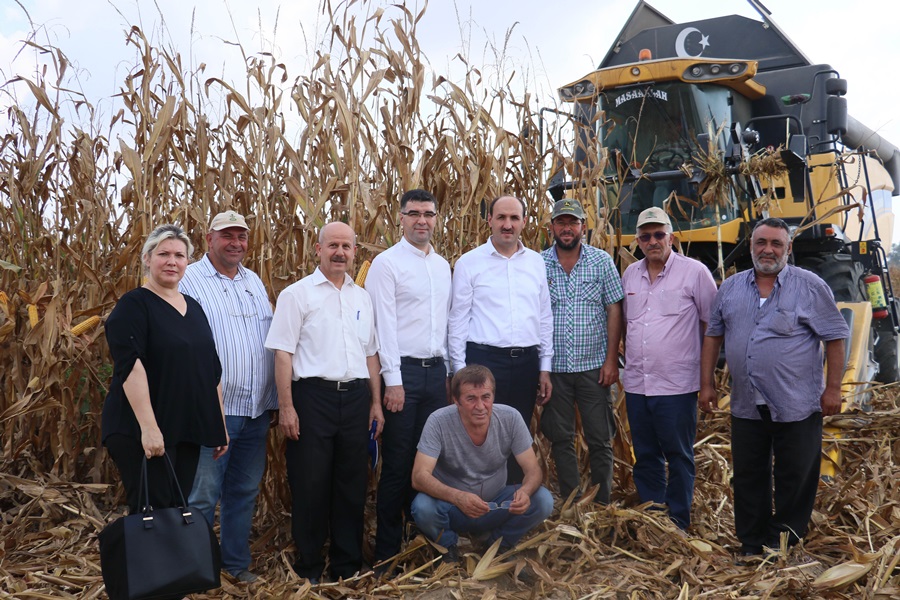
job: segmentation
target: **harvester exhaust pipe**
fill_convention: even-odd
[[[847,133],[842,136],[842,141],[846,146],[854,148],[861,147],[873,150],[878,158],[882,161],[894,184],[893,196],[900,196],[900,150],[877,133],[848,114]]]

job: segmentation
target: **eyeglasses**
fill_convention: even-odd
[[[243,294],[237,293],[231,296],[231,300],[228,299],[228,290],[222,281],[222,290],[226,297],[225,301],[228,306],[229,315],[233,317],[238,317],[249,318],[258,316],[257,305],[254,294],[242,284],[243,290],[249,298],[248,300]],[[235,284],[232,290],[240,291]]]
[[[669,234],[663,231],[657,231],[653,233],[644,233],[637,236],[637,238],[640,242],[645,243],[650,242],[651,238],[657,241],[661,241],[666,238]]]
[[[412,210],[405,212],[401,212],[401,215],[407,216],[415,220],[423,216],[427,219],[435,218],[437,215],[437,213],[433,211],[428,211],[422,212],[414,210]]]
[[[488,508],[489,511],[500,510],[507,510],[511,507],[512,501],[508,500],[500,503],[492,502],[487,502]]]

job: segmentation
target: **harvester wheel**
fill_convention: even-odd
[[[866,301],[862,286],[862,280],[864,273],[862,265],[852,260],[851,256],[843,254],[836,254],[827,256],[808,256],[797,260],[797,266],[813,272],[823,279],[833,292],[836,302],[855,302]]]

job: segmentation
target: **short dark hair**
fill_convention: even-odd
[[[522,207],[522,214],[523,220],[527,213],[527,207],[525,201],[521,198],[520,198],[506,194],[493,198],[489,206],[488,215],[491,216],[493,215],[493,209],[498,200],[503,198],[510,197],[514,198],[519,201]]]
[[[409,201],[426,202],[432,202],[434,205],[436,211],[438,207],[438,203],[434,195],[426,190],[417,188],[408,191],[401,197],[400,206],[401,210],[405,209],[406,206]]]
[[[761,220],[754,225],[753,230],[751,234],[761,227],[764,226],[781,229],[788,233],[789,239],[791,233],[790,228],[786,222],[780,218],[770,217]]]
[[[469,384],[476,386],[481,386],[489,384],[493,391],[496,392],[496,381],[490,369],[482,365],[476,364],[471,364],[458,371],[453,377],[451,383],[451,395],[454,401],[458,401],[462,385]]]

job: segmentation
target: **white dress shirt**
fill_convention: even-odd
[[[402,385],[400,357],[429,358],[440,356],[449,362],[447,347],[447,324],[451,293],[451,273],[449,263],[430,246],[427,254],[401,237],[400,241],[374,258],[365,281],[365,287],[372,299],[379,342],[379,354],[385,386]]]
[[[292,355],[292,377],[295,381],[302,378],[318,377],[334,381],[369,378],[366,357],[375,355],[378,350],[371,299],[368,293],[360,287],[346,274],[343,286],[339,289],[325,277],[317,266],[314,273],[285,288],[278,297],[271,328],[264,346],[271,350],[282,350]]]
[[[256,274],[239,265],[238,272],[233,279],[219,273],[206,254],[201,260],[188,266],[179,286],[181,292],[196,299],[203,308],[211,328],[223,370],[221,381],[225,415],[257,418],[266,411],[278,408],[274,376],[274,356],[265,349],[264,343],[272,322],[272,309],[262,282]]]
[[[524,247],[520,241],[516,254],[508,258],[496,251],[490,238],[486,243],[461,256],[455,264],[452,285],[452,302],[449,317],[449,351],[454,373],[465,367],[466,343],[470,342],[504,348],[539,346],[540,371],[550,371],[553,348],[553,317],[544,261],[538,253]]]

